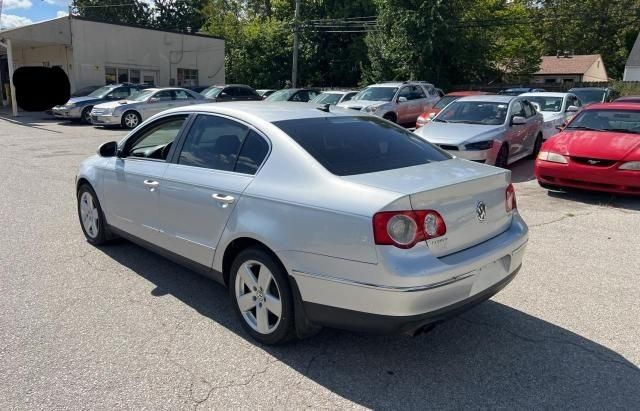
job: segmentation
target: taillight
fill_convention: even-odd
[[[517,207],[515,189],[512,183],[507,187],[506,192],[506,197],[505,202],[506,210],[508,213],[518,208]]]
[[[401,248],[407,249],[413,247],[418,242],[442,236],[446,233],[446,225],[440,214],[432,210],[420,210],[416,211],[393,211],[376,213],[373,218],[374,240],[377,245],[391,245]]]

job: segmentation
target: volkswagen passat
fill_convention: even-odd
[[[78,211],[83,232],[90,243],[98,245],[120,235],[208,275],[228,287],[235,311],[248,333],[259,341],[271,344],[313,334],[322,326],[377,332],[413,332],[488,299],[512,280],[520,268],[527,239],[527,227],[518,213],[509,171],[458,159],[388,121],[359,112],[295,103],[242,102],[208,104],[169,110],[151,118],[121,141],[102,144],[97,155],[82,163],[77,178]]]

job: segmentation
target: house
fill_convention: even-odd
[[[608,76],[602,57],[598,54],[588,55],[572,55],[567,53],[563,54],[558,53],[558,55],[552,56],[542,56],[539,70],[532,75],[532,84],[549,85],[561,85],[569,87],[576,83],[587,82],[608,82]]]
[[[225,77],[224,65],[225,47],[224,39],[203,34],[154,29],[122,24],[106,23],[75,16],[66,16],[0,32],[0,83],[10,83],[13,71],[22,66],[59,66],[65,71],[69,79],[72,92],[85,87],[125,82],[138,83],[149,83],[159,86],[192,86],[224,83]]]
[[[636,39],[636,40],[628,58],[625,68],[623,78],[624,81],[640,81],[640,33]]]

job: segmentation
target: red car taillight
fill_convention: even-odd
[[[512,183],[507,187],[506,192],[506,197],[505,201],[506,211],[510,212],[514,210],[518,208],[517,207],[515,189]]]
[[[416,211],[400,211],[380,212],[375,214],[373,218],[374,242],[379,245],[391,245],[401,248],[407,249],[413,247],[418,242],[442,236],[446,233],[446,226],[444,220],[438,212],[431,210],[420,210]]]

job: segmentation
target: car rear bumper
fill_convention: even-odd
[[[618,163],[610,167],[597,167],[578,164],[571,162],[568,164],[555,163],[546,161],[536,160],[535,173],[536,177],[541,184],[554,186],[608,192],[612,193],[640,195],[640,172],[627,170],[618,170]]]
[[[487,300],[504,288],[512,281],[521,269],[521,264],[508,275],[485,289],[467,298],[458,301],[454,303],[429,312],[408,316],[395,316],[374,314],[307,302],[303,303],[306,317],[312,323],[337,328],[381,334],[412,333],[428,325],[438,323],[460,314]]]
[[[91,120],[92,124],[97,125],[119,125],[121,124],[121,120],[120,116],[104,115],[91,115]]]
[[[367,282],[341,278],[292,270],[292,274],[298,287],[308,320],[316,324],[372,332],[406,332],[456,313],[490,297],[507,284],[519,271],[528,239],[528,229],[517,213],[508,230],[491,239],[462,251],[438,259],[440,265],[431,269],[425,268],[420,278],[412,278],[413,284],[400,286],[372,284]],[[370,265],[370,270],[380,269],[379,265]],[[435,273],[440,280],[433,281]]]

